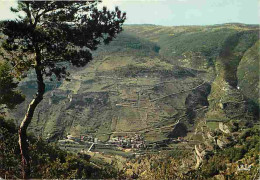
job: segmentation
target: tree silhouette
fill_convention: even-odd
[[[30,162],[26,132],[31,121],[36,107],[42,101],[45,90],[44,78],[48,77],[51,78],[56,77],[58,80],[67,78],[69,74],[66,70],[67,65],[72,65],[77,67],[81,67],[85,65],[92,59],[92,55],[91,51],[97,49],[98,45],[102,43],[107,44],[114,39],[116,35],[122,31],[122,26],[126,18],[126,14],[122,12],[116,7],[114,11],[110,11],[105,7],[101,10],[97,9],[98,2],[89,1],[18,1],[18,9],[11,8],[12,11],[18,14],[17,20],[5,21],[2,24],[2,32],[8,37],[2,45],[9,55],[5,57],[13,66],[17,74],[22,75],[30,69],[34,69],[36,74],[38,88],[35,97],[30,103],[26,114],[23,119],[19,128],[19,144],[22,157],[22,172],[23,178],[29,178],[30,174]]]

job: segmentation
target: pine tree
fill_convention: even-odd
[[[18,1],[18,9],[10,8],[14,12],[19,16],[16,20],[6,21],[2,22],[2,31],[7,38],[3,44],[4,49],[8,52],[8,56],[4,56],[13,66],[17,73],[21,75],[30,69],[34,69],[37,79],[37,92],[34,99],[30,103],[26,114],[23,119],[19,128],[19,144],[22,157],[22,169],[23,178],[30,178],[30,159],[28,151],[28,146],[26,132],[31,121],[36,107],[42,101],[45,90],[44,78],[55,77],[59,80],[67,78],[69,74],[66,67],[70,65],[81,67],[87,64],[92,58],[92,51],[97,49],[98,45],[102,43],[107,44],[115,38],[117,34],[122,31],[122,26],[126,18],[126,13],[121,13],[117,6],[114,11],[109,11],[105,6],[101,11],[97,7],[98,2],[89,1]]]

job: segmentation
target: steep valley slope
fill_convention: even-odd
[[[92,134],[102,141],[108,141],[112,136],[142,134],[146,141],[152,142],[180,136],[187,136],[190,132],[195,133],[196,137],[204,137],[206,131],[218,128],[220,122],[228,126],[230,121],[239,121],[245,119],[252,122],[258,119],[259,103],[258,95],[259,89],[259,30],[258,26],[239,24],[225,24],[211,26],[187,26],[169,27],[150,25],[128,25],[124,27],[124,31],[109,46],[101,46],[95,53],[94,60],[85,67],[78,69],[70,69],[71,74],[70,81],[57,82],[53,81],[47,81],[47,91],[41,104],[37,108],[29,129],[35,133],[51,140],[64,138],[68,133],[75,135]],[[20,85],[20,88],[28,98],[26,102],[18,106],[16,110],[11,113],[14,118],[21,120],[26,109],[26,105],[32,97],[35,91],[34,74],[30,74]]]

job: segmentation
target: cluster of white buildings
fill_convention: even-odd
[[[114,147],[126,148],[137,149],[145,149],[147,146],[144,139],[141,135],[135,134],[135,135],[130,137],[126,136],[117,136],[113,137],[105,144],[103,145]],[[67,138],[62,140],[59,140],[59,142],[63,144],[67,142],[75,143],[84,142],[97,144],[102,146],[103,142],[102,144],[99,139],[94,137],[91,135],[81,135],[79,136],[67,135]]]
[[[98,143],[100,140],[98,138],[94,138],[92,135],[81,135],[79,136],[67,135],[67,139],[70,140],[78,142],[89,142]]]
[[[134,148],[138,149],[142,148],[146,148],[146,145],[143,137],[137,134],[136,135],[132,137],[124,136],[119,136],[111,138],[108,142],[109,144],[119,146],[117,147],[127,148],[131,148],[135,149]]]

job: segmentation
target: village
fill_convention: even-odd
[[[72,144],[77,145],[86,145],[85,149],[86,148],[90,151],[94,150],[95,148],[100,149],[115,149],[125,151],[135,151],[151,149],[156,149],[160,147],[167,147],[168,144],[187,143],[188,141],[181,137],[175,138],[170,138],[162,141],[154,142],[149,142],[145,141],[143,136],[138,134],[135,134],[131,136],[114,136],[110,138],[107,142],[103,142],[98,139],[99,138],[92,136],[94,135],[85,135],[75,136],[68,134],[66,138],[58,141],[61,145],[67,145]]]
[[[87,144],[91,144],[107,146],[122,148],[140,149],[144,149],[146,148],[146,144],[143,137],[140,135],[136,134],[132,137],[124,136],[117,136],[113,137],[108,141],[106,143],[102,142],[97,138],[92,135],[85,135],[75,136],[68,134],[66,138],[58,141],[61,144],[66,144],[70,143],[75,144],[82,144],[86,143]]]

